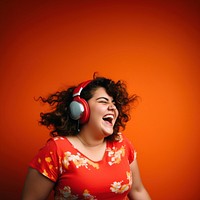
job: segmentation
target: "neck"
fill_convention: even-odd
[[[98,147],[102,145],[103,143],[104,145],[104,140],[97,140],[99,141],[89,140],[87,139],[80,134],[78,134],[77,137],[78,139],[84,146],[89,147]]]

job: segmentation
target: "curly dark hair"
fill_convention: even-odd
[[[72,119],[70,116],[69,105],[73,99],[72,94],[73,96],[73,91],[77,86],[70,86],[67,90],[59,91],[53,94],[50,94],[47,98],[39,97],[39,99],[44,103],[48,103],[51,108],[52,108],[50,112],[42,113],[41,111],[40,116],[41,118],[39,122],[40,124],[45,126],[50,129],[50,135],[54,137],[59,135],[60,136],[78,135],[77,121]],[[118,110],[119,114],[115,124],[113,134],[105,138],[112,141],[117,138],[119,131],[124,130],[127,122],[130,120],[130,110],[131,108],[130,103],[137,101],[138,97],[137,95],[128,96],[127,87],[125,83],[120,80],[116,82],[110,79],[103,77],[97,77],[95,73],[92,81],[83,89],[80,96],[87,101],[92,97],[94,93],[99,87],[104,87],[108,95],[112,97]]]

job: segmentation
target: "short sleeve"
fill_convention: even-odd
[[[53,139],[49,139],[45,145],[46,146],[42,147],[36,155],[29,164],[29,166],[35,169],[45,176],[46,177],[55,182],[56,182],[57,179],[59,175],[59,159],[57,153],[57,147]]]
[[[136,152],[133,145],[129,139],[127,137],[123,136],[123,139],[126,146],[126,151],[129,162],[130,165],[136,158]]]

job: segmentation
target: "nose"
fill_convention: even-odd
[[[108,107],[110,110],[116,110],[117,109],[115,104],[111,103],[110,103]]]

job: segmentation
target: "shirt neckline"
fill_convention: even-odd
[[[105,143],[106,141],[106,146],[102,159],[98,160],[100,161],[95,161],[90,158],[80,151],[71,143],[67,137],[63,137],[75,151],[80,154],[87,159],[94,163],[103,163],[105,160],[107,155],[107,151],[109,147],[109,143],[106,139]]]

